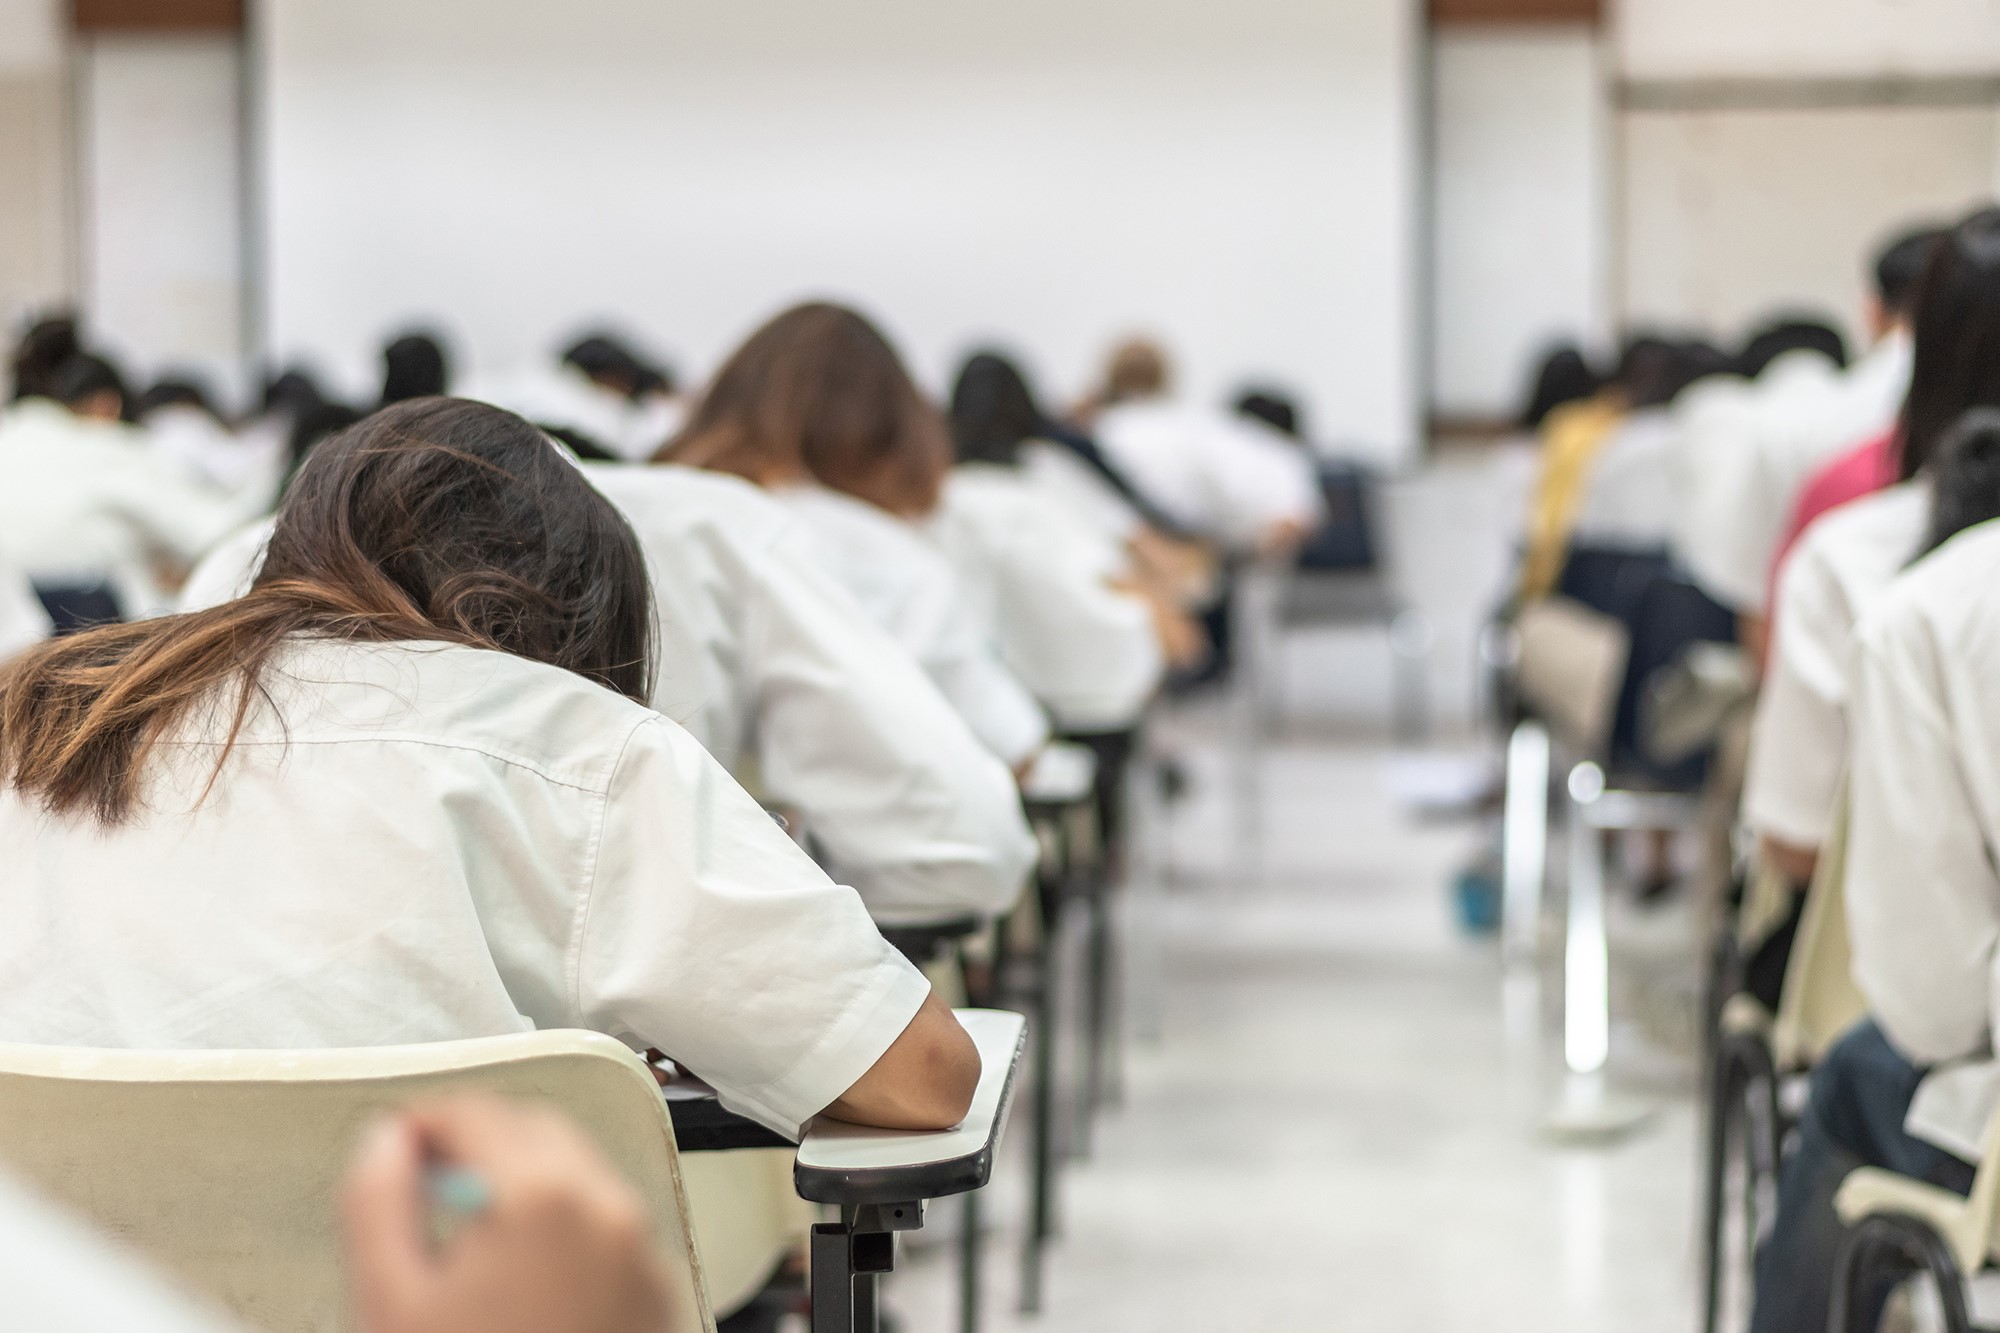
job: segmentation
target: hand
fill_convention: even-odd
[[[654,1259],[648,1222],[641,1202],[574,1127],[554,1113],[470,1095],[414,1107],[385,1120],[371,1132],[350,1166],[343,1191],[342,1220],[349,1268],[362,1328],[368,1333],[669,1333],[672,1304],[666,1282]],[[491,1191],[491,1204],[440,1247],[426,1233],[425,1160],[443,1160],[478,1174]]]

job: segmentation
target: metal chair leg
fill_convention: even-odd
[[[960,1333],[977,1333],[980,1325],[980,1280],[981,1254],[979,1190],[964,1194],[962,1205],[962,1228],[960,1259]]]
[[[1706,1333],[1716,1333],[1721,1326],[1725,1282],[1731,1261],[1740,1261],[1747,1275],[1761,1227],[1760,1203],[1763,1184],[1773,1177],[1778,1166],[1775,1153],[1776,1076],[1768,1048],[1756,1038],[1730,1037],[1718,1042],[1710,1065],[1706,1114],[1706,1177],[1704,1183],[1703,1327]],[[1725,1254],[1730,1207],[1731,1165],[1738,1156],[1742,1166],[1744,1253]]]
[[[1507,749],[1502,833],[1504,953],[1512,964],[1531,963],[1537,950],[1549,844],[1549,780],[1552,742],[1547,728],[1539,722],[1526,719],[1513,730]]]

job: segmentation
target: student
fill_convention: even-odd
[[[1733,370],[1747,379],[1757,380],[1774,362],[1791,353],[1801,351],[1815,352],[1836,369],[1845,370],[1850,360],[1846,340],[1832,325],[1818,318],[1782,317],[1768,322],[1752,333],[1734,360]]]
[[[152,451],[141,432],[122,423],[123,396],[117,371],[99,358],[82,353],[48,375],[43,385],[58,398],[37,395],[17,401],[0,414],[0,554],[39,585],[60,595],[107,589],[126,617],[146,615],[165,606],[184,569],[245,518],[248,505],[221,497],[184,468]]]
[[[801,817],[831,875],[855,887],[879,924],[911,925],[1007,911],[1024,887],[1036,850],[1009,773],[977,740],[908,654],[886,636],[816,563],[810,536],[786,507],[739,479],[682,467],[585,464],[583,475],[618,507],[638,535],[652,577],[661,668],[652,695],[653,707],[682,725],[726,769],[752,779],[766,802]],[[267,520],[220,545],[195,571],[183,593],[182,610],[212,606],[245,594],[255,580],[272,527]]]
[[[341,1229],[360,1333],[674,1333],[670,1280],[660,1271],[645,1226],[634,1224],[642,1205],[583,1133],[550,1111],[469,1094],[422,1103],[385,1117],[358,1146],[344,1178]],[[237,1326],[199,1305],[133,1254],[0,1177],[0,1326],[39,1333],[222,1333]],[[496,1200],[476,1227],[463,1227],[440,1245],[425,1231],[425,1166],[440,1159],[478,1173]]]
[[[1907,463],[1909,423],[1902,418],[1831,459],[1810,477],[1791,510],[1772,567],[1772,582],[1793,544],[1815,519],[1835,508],[1914,475],[1915,467]],[[1947,236],[1968,234],[1992,236],[2000,233],[2000,210],[1986,209],[1972,215],[1951,232],[1934,234],[1923,252],[1934,265]],[[1954,419],[1949,415],[1918,426],[1918,434],[1932,439]],[[1922,300],[1922,288],[1932,280],[1932,268],[1926,267],[1915,287],[1915,300]],[[1933,365],[1933,375],[1942,369]]]
[[[1675,553],[1707,594],[1745,619],[1743,640],[1762,656],[1769,576],[1790,510],[1809,478],[1824,462],[1855,443],[1887,429],[1908,388],[1912,353],[1907,322],[1928,251],[1938,231],[1929,227],[1904,234],[1885,247],[1876,258],[1868,321],[1872,347],[1843,372],[1822,355],[1800,350],[1778,358],[1753,382],[1692,393],[1676,414],[1681,435],[1682,501]]]
[[[1592,366],[1579,348],[1572,344],[1562,344],[1546,353],[1537,370],[1527,404],[1517,421],[1522,430],[1539,434],[1551,413],[1568,404],[1584,402],[1596,396],[1605,386],[1606,378]]]
[[[961,1119],[977,1077],[977,1052],[918,972],[880,938],[854,891],[832,883],[682,729],[646,706],[652,680],[651,605],[643,556],[626,523],[544,436],[516,417],[479,404],[427,398],[387,409],[319,447],[293,483],[250,595],[209,610],[91,632],[28,652],[0,674],[0,846],[30,849],[0,882],[0,912],[31,927],[0,933],[0,1040],[91,1046],[299,1047],[425,1042],[556,1026],[590,1028],[666,1053],[716,1086],[730,1107],[790,1137],[821,1111],[878,1125],[938,1128]]]
[[[1310,461],[1269,430],[1218,411],[1171,401],[1172,375],[1163,351],[1149,342],[1134,339],[1114,349],[1103,387],[1087,409],[1090,427],[1110,460],[1132,478],[1140,490],[1184,527],[1234,552],[1273,555],[1291,551],[1320,518],[1320,498]]]
[[[680,426],[686,412],[667,370],[635,352],[626,341],[606,332],[593,332],[564,347],[555,365],[533,367],[502,376],[485,378],[466,389],[464,395],[512,410],[552,432],[587,445],[581,452],[636,462],[650,458]]]
[[[1879,598],[1859,629],[1851,676],[1852,764],[1846,893],[1855,980],[1868,1002],[1870,1018],[1835,1045],[1815,1071],[1797,1142],[1780,1171],[1778,1216],[1758,1259],[1754,1333],[1824,1330],[1835,1258],[1844,1234],[1831,1202],[1847,1172],[1861,1165],[1882,1167],[1968,1193],[1985,1135],[2000,1103],[2000,1065],[1994,1061],[1993,977],[2000,934],[2000,770],[2000,699],[1992,666],[2000,645],[1991,592],[2000,575],[2000,523],[1987,522],[1955,536],[1905,574]],[[2000,451],[2000,422],[1989,415],[1970,428],[1963,446],[1984,453],[1986,468]],[[1878,1310],[1887,1292],[1874,1292],[1861,1313]]]
[[[173,376],[158,380],[138,398],[131,416],[144,430],[154,449],[220,492],[242,497],[246,502],[262,507],[274,503],[286,460],[281,438],[272,432],[237,433],[217,409],[205,388],[192,378]]]
[[[1019,372],[1003,358],[985,353],[967,360],[953,388],[951,422],[957,461],[924,528],[945,550],[1000,646],[1003,659],[1052,712],[1059,727],[1073,733],[1102,733],[1130,728],[1160,683],[1166,665],[1195,666],[1206,652],[1198,629],[1161,588],[1151,587],[1121,544],[1079,522],[1060,503],[1051,503],[1023,466],[1024,448],[1040,436],[1044,417]]]
[[[451,377],[448,357],[440,338],[426,332],[411,332],[396,338],[383,347],[383,382],[379,405],[386,406],[416,398],[445,395],[449,390]]]
[[[10,356],[10,402],[33,397],[53,397],[52,377],[63,365],[83,351],[75,319],[67,315],[55,315],[39,319],[25,331]]]
[[[1049,737],[1048,721],[1031,695],[1003,664],[946,560],[911,524],[936,509],[952,448],[945,423],[914,386],[894,350],[870,323],[848,308],[811,302],[783,312],[752,334],[715,375],[683,431],[659,457],[744,477],[778,497],[813,532],[826,566],[874,620],[915,657],[988,748],[1018,774],[1024,774]]]
[[[1902,409],[1897,484],[1827,512],[1807,529],[1785,563],[1773,601],[1776,632],[1746,774],[1744,816],[1766,861],[1798,885],[1808,882],[1826,833],[1846,750],[1844,669],[1855,623],[1916,552],[1936,508],[1948,513],[1977,500],[1985,479],[1965,477],[1973,492],[1960,495],[1957,481],[1934,490],[1929,465],[1946,430],[1973,408],[2000,407],[2000,211],[1969,218],[1932,249],[1933,261],[1912,314],[1914,366],[1910,390]]]

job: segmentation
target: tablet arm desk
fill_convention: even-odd
[[[938,1132],[893,1131],[822,1119],[814,1122],[797,1148],[793,1182],[801,1199],[839,1208],[839,1221],[817,1224],[811,1234],[812,1333],[877,1333],[879,1276],[894,1267],[894,1233],[922,1227],[926,1201],[978,1190],[989,1181],[1014,1092],[1014,1077],[1025,1039],[1026,1020],[1018,1014],[992,1010],[959,1010],[956,1014],[978,1049],[983,1068],[968,1114],[958,1127]],[[669,1087],[666,1094],[681,1152],[717,1150],[790,1145],[770,1131],[723,1110],[712,1094],[689,1085]]]

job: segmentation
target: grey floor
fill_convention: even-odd
[[[1092,1154],[1063,1177],[1063,1236],[1048,1253],[1046,1313],[1034,1320],[1016,1314],[1023,1167],[1018,1134],[987,1206],[985,1330],[1356,1330],[1686,1333],[1694,1324],[1695,1123],[1690,1060],[1649,1021],[1646,986],[1620,986],[1613,1081],[1655,1109],[1641,1131],[1608,1147],[1560,1147],[1542,1134],[1542,1120],[1560,1085],[1556,997],[1532,975],[1507,987],[1494,945],[1462,936],[1451,918],[1450,878],[1481,838],[1476,823],[1423,824],[1396,799],[1389,746],[1323,720],[1297,722],[1257,760],[1254,809],[1235,799],[1241,776],[1214,712],[1171,718],[1165,734],[1195,773],[1194,796],[1148,844],[1171,852],[1171,881],[1143,874],[1131,905],[1138,972],[1124,1104],[1100,1121]],[[888,1299],[908,1333],[956,1329],[956,1278],[948,1209],[938,1212],[939,1235],[906,1251]],[[1504,542],[1420,544],[1446,597],[1441,638],[1467,649],[1488,555]],[[1684,929],[1627,913],[1614,948],[1614,970],[1658,974],[1683,996],[1693,969]],[[1402,501],[1444,530],[1472,508],[1499,515],[1488,479],[1469,467]],[[1369,689],[1368,645],[1337,645],[1296,670],[1311,683],[1351,662],[1355,690]],[[1297,706],[1338,718],[1369,706],[1331,696]]]

